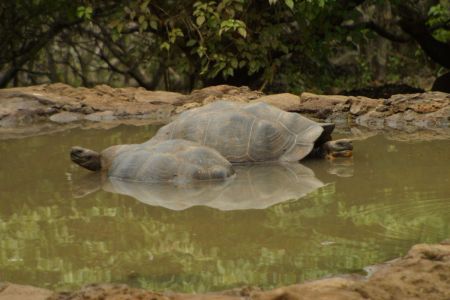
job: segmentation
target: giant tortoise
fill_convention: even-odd
[[[72,161],[85,168],[92,171],[104,171],[111,178],[130,181],[143,182],[172,182],[176,184],[181,184],[197,180],[222,180],[232,176],[234,172],[232,165],[217,151],[190,141],[175,139],[156,143],[135,144],[111,146],[100,153],[77,146],[72,148],[70,154]]]
[[[225,101],[217,101],[202,107],[192,109],[183,113],[170,123],[161,128],[157,133],[148,143],[173,139],[184,139],[196,142],[215,149],[231,162],[236,163],[276,161],[299,161],[308,155],[323,157],[348,157],[352,155],[352,145],[350,140],[346,139],[331,141],[331,134],[335,125],[330,123],[320,124],[295,113],[286,112],[268,104],[260,102],[247,104]]]

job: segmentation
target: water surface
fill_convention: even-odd
[[[413,243],[437,242],[450,236],[450,140],[424,142],[395,142],[380,135],[361,141],[354,141],[355,155],[352,161],[306,161],[301,167],[308,175],[307,189],[296,189],[294,176],[279,170],[280,177],[274,172],[241,170],[248,180],[229,188],[218,187],[218,192],[235,199],[233,194],[252,201],[227,209],[222,205],[214,205],[204,199],[216,194],[173,192],[140,190],[138,197],[136,188],[118,190],[123,194],[113,193],[101,181],[85,179],[88,172],[70,163],[68,151],[72,145],[80,145],[99,150],[114,144],[143,142],[155,133],[156,127],[123,126],[110,130],[73,130],[50,135],[0,141],[0,280],[52,288],[75,288],[91,282],[121,282],[157,290],[192,291],[202,292],[246,285],[256,285],[269,288],[351,271],[361,271],[365,266],[403,255]],[[163,199],[180,203],[190,205],[171,207]],[[269,202],[254,202],[259,197]]]

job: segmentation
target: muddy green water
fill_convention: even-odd
[[[209,291],[245,285],[254,285],[269,288],[340,273],[361,272],[365,266],[403,255],[412,244],[424,242],[437,242],[450,236],[450,141],[414,142],[395,142],[380,135],[354,143],[356,153],[352,162],[333,164],[327,161],[309,161],[304,163],[305,178],[309,183],[296,190],[288,171],[239,170],[240,178],[247,178],[237,187],[219,187],[217,193],[226,197],[207,201],[215,193],[167,190],[153,194],[154,190],[141,192],[140,199],[106,191],[94,180],[86,180],[86,172],[69,162],[68,149],[73,145],[84,145],[98,150],[113,144],[142,142],[154,133],[156,127],[121,127],[110,130],[73,130],[50,135],[0,141],[0,280],[59,289],[75,288],[92,282],[120,282],[157,290],[192,291]],[[222,203],[231,197],[241,201],[227,211]],[[266,202],[258,207],[258,196]]]

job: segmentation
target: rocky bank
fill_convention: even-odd
[[[367,276],[351,275],[330,278],[298,284],[267,291],[249,287],[214,293],[204,294],[183,294],[171,292],[159,293],[117,284],[98,284],[86,286],[79,290],[71,292],[54,292],[39,288],[6,283],[0,286],[0,300],[89,300],[123,300],[127,299],[168,300],[243,300],[299,300],[308,299],[323,300],[328,299],[341,300],[362,300],[366,299],[379,300],[403,299],[414,300],[424,299],[431,300],[450,300],[450,241],[435,245],[420,244],[412,247],[406,256],[389,262],[371,267]]]
[[[6,138],[44,133],[76,127],[111,127],[120,124],[134,124],[167,123],[171,117],[191,108],[198,107],[220,99],[242,102],[266,102],[287,111],[298,112],[319,120],[351,125],[356,125],[373,130],[393,129],[411,132],[423,130],[433,130],[448,129],[450,121],[450,94],[439,92],[394,95],[387,99],[375,99],[358,96],[328,95],[318,95],[306,92],[299,95],[287,93],[265,95],[258,91],[253,91],[246,87],[238,87],[223,85],[209,87],[194,91],[187,96],[179,93],[160,91],[148,91],[142,88],[112,88],[103,84],[92,88],[76,88],[63,84],[48,84],[36,86],[13,88],[0,90],[0,136]]]

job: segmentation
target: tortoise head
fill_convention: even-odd
[[[77,164],[89,170],[93,171],[97,171],[101,170],[101,160],[100,155],[99,153],[89,149],[84,148],[77,146],[71,148],[70,154],[71,160]]]
[[[351,157],[353,148],[352,141],[349,139],[338,139],[340,140],[335,140],[329,141],[324,143],[322,147],[325,152],[327,158],[346,157]]]

